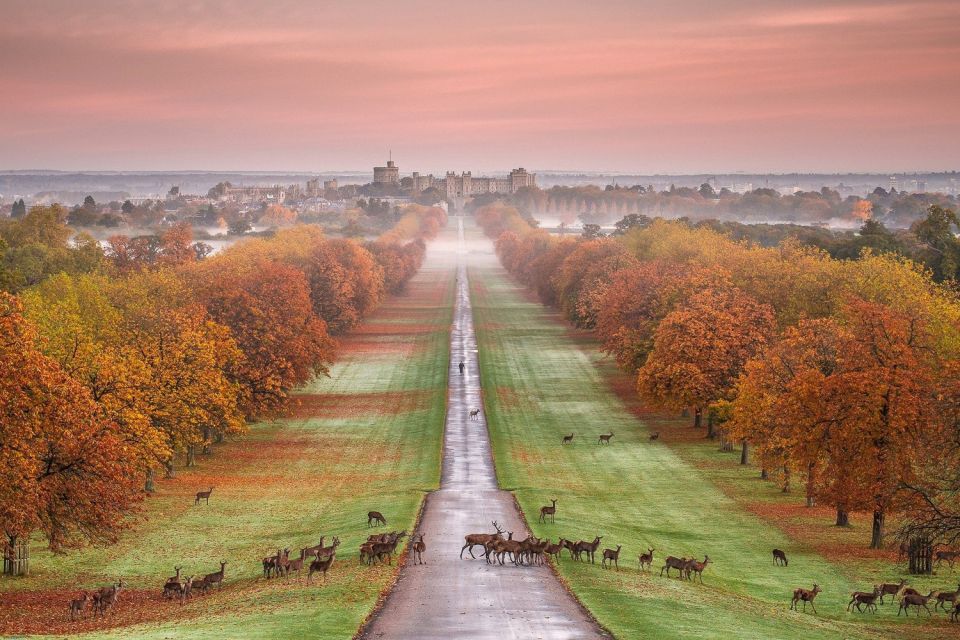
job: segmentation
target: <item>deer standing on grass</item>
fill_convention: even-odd
[[[907,618],[909,615],[909,607],[914,605],[917,609],[917,616],[919,617],[920,613],[919,612],[921,607],[928,611],[928,615],[933,616],[927,604],[928,601],[933,597],[934,593],[932,590],[926,597],[918,593],[905,594],[901,600],[897,615],[899,616],[901,612],[906,611]]]
[[[612,431],[608,434],[603,434],[599,435],[598,444],[609,444],[611,439],[615,435]]]
[[[288,560],[288,561],[285,567],[285,575],[289,577],[290,574],[296,572],[298,581],[299,581],[306,557],[306,548],[301,549],[300,557],[293,560]]]
[[[798,588],[794,590],[790,609],[797,611],[797,603],[801,601],[803,602],[803,610],[805,613],[805,605],[809,602],[815,614],[817,614],[814,603],[816,596],[823,590],[815,582],[811,591],[804,588]]]
[[[641,572],[646,564],[647,570],[650,570],[652,567],[652,563],[654,556],[654,548],[648,548],[648,552],[638,556],[638,567]]]
[[[551,499],[552,505],[550,506],[545,506],[541,507],[540,512],[539,521],[545,523],[546,517],[548,514],[551,518],[551,523],[555,523],[555,519],[556,507],[557,499]]]
[[[551,556],[555,559],[555,561],[559,562],[561,555],[562,550],[565,548],[564,539],[561,538],[557,544],[550,544],[548,539],[548,543],[544,551],[545,551],[546,555]]]
[[[319,540],[319,544],[305,548],[305,552],[306,556],[311,557],[315,555],[316,551],[324,549],[324,544],[325,536],[321,536]]]
[[[665,559],[665,564],[661,569],[660,576],[662,576],[665,570],[668,578],[670,575],[670,569],[676,569],[679,571],[681,579],[684,575],[687,561],[686,557],[680,558],[669,556]]]
[[[215,584],[218,588],[222,588],[222,583],[224,578],[226,561],[220,561],[220,571],[205,575],[203,579],[206,585],[206,588],[211,587]]]
[[[566,539],[561,539],[560,544],[565,548],[569,550],[571,559],[579,559],[579,552],[577,551],[576,544],[574,541]]]
[[[954,569],[954,565],[956,561],[960,556],[960,552],[956,551],[951,551],[938,551],[935,553],[936,565],[938,567],[945,561],[949,564],[951,571]]]
[[[846,610],[851,612],[854,605],[859,612],[863,612],[861,606],[866,605],[868,611],[876,612],[876,603],[880,595],[880,588],[877,584],[872,592],[852,592],[850,601]]]
[[[477,546],[486,547],[487,544],[493,540],[502,538],[503,530],[495,520],[491,522],[497,533],[492,534],[483,533],[477,534],[469,534],[465,536],[465,543],[462,548],[460,554],[461,559],[464,550],[469,550],[471,557],[476,560],[476,556],[473,554],[472,547]]]
[[[335,552],[323,558],[318,551],[317,557],[310,564],[308,572],[308,583],[312,583],[312,575],[319,572],[323,574],[324,584],[326,581],[326,574],[332,565],[335,558]]]
[[[891,595],[896,599],[897,594],[906,586],[906,579],[901,579],[900,583],[883,583],[879,585],[880,589],[880,604],[884,604],[884,595]]]
[[[702,575],[703,571],[710,561],[709,556],[705,555],[704,561],[700,562],[692,558],[686,564],[685,568],[687,579],[692,581],[692,575],[695,574],[699,577],[701,584],[703,584]]]
[[[70,620],[73,621],[78,618],[82,619],[84,616],[86,605],[89,596],[86,591],[82,591],[78,597],[71,600],[69,608],[70,612]]]
[[[275,555],[263,558],[262,560],[264,577],[269,579],[274,571],[277,570],[279,561],[281,557],[282,553],[280,549],[278,549]]]
[[[175,592],[179,589],[182,566],[175,566],[175,576],[168,577],[164,585],[162,592],[162,596],[165,598],[172,598]]]
[[[660,432],[658,431],[651,434],[650,433],[649,440],[651,441],[655,441],[659,439],[660,437]]]
[[[208,491],[201,491],[196,493],[195,501],[195,505],[199,504],[201,500],[204,500],[207,505],[209,504],[209,499],[214,489],[212,485]]]
[[[562,440],[562,445],[571,444],[574,438],[575,434],[576,433],[571,433],[571,434],[564,436]]]
[[[591,564],[595,564],[595,553],[599,546],[602,538],[601,536],[596,536],[593,542],[579,541],[576,545],[580,554],[586,553],[590,560]]]
[[[384,516],[380,512],[376,511],[369,511],[368,514],[368,527],[373,526],[379,526],[381,525],[386,526],[387,522]]]
[[[204,594],[209,587],[209,583],[203,578],[195,578],[192,582],[191,589],[191,593],[195,592],[199,594]]]
[[[773,549],[772,552],[773,559],[773,563],[776,565],[788,566],[788,560],[785,554],[785,552],[779,549]]]
[[[618,545],[616,550],[608,549],[604,549],[602,560],[602,567],[607,569],[606,564],[609,560],[617,570],[615,571],[619,571],[618,561],[622,545]]]

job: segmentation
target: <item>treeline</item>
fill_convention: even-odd
[[[544,303],[559,307],[576,326],[594,331],[604,350],[636,378],[636,390],[647,403],[668,410],[690,410],[696,427],[702,426],[728,450],[739,444],[743,465],[753,452],[764,476],[788,490],[800,486],[810,505],[818,502],[835,508],[837,525],[845,525],[851,511],[869,512],[873,517],[871,547],[882,547],[888,514],[907,514],[901,536],[920,534],[949,544],[960,538],[960,305],[952,283],[938,284],[924,268],[900,256],[866,251],[858,260],[839,260],[790,238],[773,248],[735,241],[713,230],[660,220],[624,230],[621,236],[593,239],[556,237],[533,227],[513,207],[491,206],[477,211],[477,221],[495,241],[502,264],[519,280],[535,290]]]
[[[870,217],[892,228],[905,228],[923,217],[931,204],[949,208],[958,206],[956,198],[940,193],[910,193],[893,189],[889,192],[879,187],[866,197],[841,195],[837,190],[824,187],[818,191],[805,191],[784,195],[774,189],[760,188],[740,194],[723,188],[717,191],[709,184],[703,184],[699,188],[675,187],[660,191],[649,185],[599,187],[594,185],[571,187],[556,186],[546,190],[525,188],[510,196],[494,194],[477,198],[477,208],[502,200],[533,215],[554,217],[570,225],[579,220],[584,223],[608,224],[628,214],[641,214],[649,217],[736,220],[748,222],[784,222],[802,224],[851,222],[857,224]]]
[[[418,207],[409,209],[390,233],[370,242],[326,238],[319,227],[300,226],[280,231],[274,237],[244,241],[211,258],[196,250],[188,225],[176,225],[147,247],[118,235],[106,249],[83,238],[71,240],[57,208],[37,208],[1,230],[6,253],[34,252],[41,267],[15,279],[19,295],[0,291],[0,525],[9,544],[40,531],[54,550],[116,538],[145,490],[152,491],[156,469],[173,476],[177,460],[192,466],[196,454],[231,435],[243,433],[249,421],[282,413],[291,390],[327,370],[336,358],[336,336],[346,333],[376,308],[388,293],[400,291],[424,261],[425,244],[447,220],[442,209]]]

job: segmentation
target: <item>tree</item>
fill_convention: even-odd
[[[86,542],[112,542],[125,525],[127,515],[140,499],[137,469],[126,454],[123,441],[118,435],[116,425],[105,419],[87,390],[68,375],[56,362],[40,353],[35,346],[35,331],[23,317],[20,302],[11,295],[0,293],[0,527],[11,545],[37,531],[43,533],[54,552]]]
[[[603,237],[604,235],[599,224],[588,223],[583,225],[583,229],[581,235],[582,239],[591,240]]]
[[[670,409],[694,407],[698,413],[715,402],[730,399],[737,379],[748,361],[757,355],[773,335],[774,319],[772,310],[731,286],[702,289],[691,297],[686,305],[671,312],[659,323],[654,334],[654,346],[645,363],[638,371],[637,388],[640,395],[655,404]],[[709,423],[708,437],[714,437],[713,419]]]
[[[912,225],[911,229],[918,239],[924,245],[926,256],[922,257],[923,261],[931,266],[936,280],[956,279],[960,273],[960,242],[957,238],[955,229],[960,227],[960,220],[954,211],[937,205],[929,206],[927,218]]]
[[[348,240],[333,240],[324,242],[314,250],[308,260],[306,269],[314,311],[325,320],[332,335],[339,335],[353,327],[381,301],[384,294],[383,271],[371,254],[355,242]]]
[[[233,220],[228,224],[228,230],[231,235],[243,235],[250,231],[252,227],[246,219],[241,217]]]

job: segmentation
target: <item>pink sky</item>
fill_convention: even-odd
[[[960,167],[960,1],[894,2],[739,0],[722,1],[460,2],[195,1],[1,0],[0,11],[0,168],[299,170],[363,169],[383,161],[389,148],[403,171],[448,169],[505,170],[514,167],[652,172],[941,170]]]

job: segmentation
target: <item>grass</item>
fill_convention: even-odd
[[[437,487],[446,397],[449,339],[453,302],[453,265],[429,261],[404,295],[390,299],[366,323],[343,341],[341,357],[328,378],[318,380],[299,391],[290,417],[254,426],[248,437],[219,447],[195,468],[180,471],[178,479],[159,481],[157,494],[149,499],[144,518],[115,545],[54,556],[37,544],[32,551],[32,576],[0,582],[0,634],[91,631],[89,637],[128,638],[346,638],[352,636],[394,574],[392,567],[360,568],[356,548],[367,535],[367,510],[381,510],[393,529],[411,529],[425,493]],[[262,579],[261,558],[287,546],[296,554],[301,547],[318,543],[319,535],[339,536],[342,543],[326,584]],[[129,586],[107,630],[88,621],[71,625],[65,621],[67,599],[78,589],[106,584],[122,575]],[[184,565],[184,575],[214,572],[222,559],[228,561],[224,590],[197,598],[183,607],[158,599],[160,587],[175,565]],[[193,506],[193,492],[216,485],[209,505]]]
[[[733,456],[716,452],[716,444],[649,442],[647,426],[614,391],[594,343],[572,333],[557,314],[532,301],[492,259],[470,269],[471,293],[478,335],[484,401],[500,485],[513,491],[538,537],[585,539],[603,536],[600,549],[623,545],[619,574],[597,566],[572,562],[566,555],[558,570],[587,608],[618,638],[845,638],[940,637],[954,631],[941,613],[934,621],[896,618],[896,605],[885,605],[877,615],[848,614],[845,610],[851,590],[870,590],[874,578],[900,576],[890,561],[871,560],[861,572],[827,558],[815,548],[747,507],[754,494],[774,503],[797,500],[756,479],[756,470],[739,469]],[[657,576],[666,555],[704,557],[710,555],[703,586]],[[816,601],[819,616],[788,611],[790,595],[796,586],[810,588],[815,581],[824,589]],[[538,508],[558,498],[556,524],[537,524]],[[637,570],[637,554],[655,548],[654,571],[644,575]],[[788,551],[790,567],[774,568],[770,555],[774,546]],[[597,445],[598,433],[616,433],[610,446]],[[561,437],[575,431],[574,444],[561,447]]]

